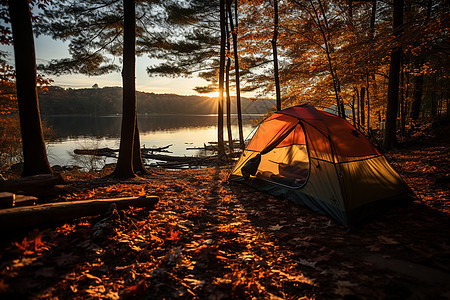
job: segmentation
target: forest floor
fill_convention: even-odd
[[[120,197],[146,195],[158,195],[160,199],[154,210],[131,209],[115,214],[77,219],[66,223],[3,236],[0,243],[0,298],[75,299],[232,299],[450,299],[450,194],[449,183],[438,179],[450,177],[449,154],[449,141],[429,142],[427,146],[412,146],[391,152],[388,158],[394,166],[403,166],[402,174],[413,189],[422,198],[405,207],[392,209],[358,228],[350,230],[330,219],[308,209],[254,190],[244,185],[227,183],[228,167],[175,171],[151,169],[149,175],[121,182],[104,178],[102,173],[63,172],[67,191],[58,198],[64,200]],[[106,224],[109,230],[98,229],[98,223]]]

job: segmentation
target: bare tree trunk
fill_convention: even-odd
[[[145,167],[143,161],[140,146],[140,140],[138,124],[137,118],[136,117],[135,130],[134,136],[133,151],[133,168],[134,172],[138,173],[139,171],[140,175],[145,175],[149,174],[149,173]]]
[[[220,0],[220,29],[221,33],[220,52],[219,82],[218,112],[218,154],[219,160],[223,159],[225,156],[224,142],[223,127],[223,94],[224,82],[225,60],[225,46],[226,41],[225,22],[225,0]]]
[[[420,114],[423,92],[424,76],[423,72],[421,72],[416,78],[414,82],[413,100],[411,113],[411,117],[413,120],[417,120]],[[421,50],[415,68],[420,69],[424,65],[425,61],[425,54],[423,50]],[[424,25],[425,27],[428,23],[431,15],[432,4],[432,0],[427,0],[427,16]]]
[[[361,87],[360,100],[360,102],[361,126],[363,129],[364,131],[365,125],[365,87]]]
[[[417,76],[415,76],[413,95],[413,100],[411,110],[411,118],[414,120],[418,120],[420,115],[422,99],[423,91],[424,76],[422,72]],[[420,68],[423,64],[424,62],[424,58],[420,58],[418,62],[416,67]]]
[[[352,114],[353,126],[356,127],[357,127],[356,122],[356,111],[355,104],[356,106],[355,100],[356,96],[357,95],[353,94],[352,99]]]
[[[136,105],[135,82],[135,4],[134,0],[123,0],[124,12],[124,35],[122,79],[123,85],[123,107],[121,133],[120,146],[118,159],[116,167],[113,173],[113,176],[119,178],[129,178],[134,177],[133,160],[133,151],[136,121]]]
[[[410,113],[410,103],[408,103],[407,99],[409,99],[410,91],[410,74],[408,71],[405,75],[406,84],[405,97],[404,109],[405,111],[405,126],[407,121],[406,118]],[[408,64],[408,61],[406,61],[405,64]]]
[[[377,6],[377,0],[374,0],[372,4],[371,15],[369,30],[369,36],[371,41],[374,39],[375,29],[376,14]]]
[[[358,106],[357,111],[357,117],[358,129],[360,129],[361,125],[360,126],[361,122],[361,115],[360,117],[361,112],[360,101],[359,90],[356,86],[355,90],[356,92],[356,101]]]
[[[377,9],[377,0],[373,0],[371,12],[371,17],[370,21],[369,32],[370,40],[373,41],[375,32],[376,11]],[[370,109],[369,88],[369,79],[370,69],[368,69],[367,78],[367,120],[368,134],[370,137],[371,133],[370,116],[371,112]],[[369,59],[370,64],[373,65],[373,60]],[[372,72],[374,80],[374,85],[376,84],[375,81],[375,76]]]
[[[228,0],[228,11],[230,26],[232,34],[233,44],[234,57],[236,89],[236,100],[238,120],[238,124],[239,138],[240,148],[243,149],[245,148],[243,132],[242,113],[242,108],[240,94],[240,81],[239,64],[239,60],[237,46],[237,40],[238,18],[238,0],[235,1],[235,15],[236,29],[234,27],[231,9],[231,4],[232,0]]]
[[[370,129],[370,106],[369,89],[369,82],[367,78],[366,94],[367,104],[367,132],[370,137],[371,132]]]
[[[399,81],[400,66],[402,51],[401,47],[396,47],[391,51],[390,60],[388,94],[386,116],[386,127],[384,135],[383,144],[384,148],[391,149],[397,145],[396,129],[396,125],[398,105]],[[403,23],[403,14],[404,0],[394,0],[393,11],[393,35],[397,37],[400,33],[399,29]]]
[[[36,65],[35,51],[31,20],[31,15],[29,5],[27,0],[9,0],[9,13],[11,20],[14,48],[16,72],[16,80],[17,96],[19,111],[24,161],[24,166],[22,176],[53,173],[48,162],[42,129],[37,92]]]
[[[340,86],[339,82],[338,77],[332,64],[330,47],[328,41],[328,39],[316,9],[312,1],[310,0],[310,3],[313,9],[314,15],[310,15],[315,19],[320,31],[325,45],[325,49],[331,76],[332,76],[333,84],[336,100],[336,104],[339,116],[345,118],[345,111],[344,106],[340,98]],[[318,2],[320,6],[324,20],[326,28],[328,27],[327,23],[327,19],[321,1]]]
[[[439,105],[438,104],[437,92],[436,91],[434,87],[431,91],[431,114],[433,118],[439,117],[438,110]],[[435,87],[437,83],[436,79],[436,75],[433,75],[432,78],[432,86]]]
[[[405,137],[405,123],[406,119],[405,112],[405,88],[404,77],[405,77],[403,69],[403,54],[402,56],[400,70],[401,74],[400,81],[401,79],[400,86],[400,133],[402,137]]]
[[[230,84],[230,78],[229,74],[231,65],[230,50],[230,41],[229,28],[226,16],[225,18],[226,38],[226,53],[227,59],[225,75],[226,77],[226,104],[227,112],[226,110],[227,128],[227,132],[228,136],[229,146],[230,153],[232,153],[234,148],[233,146],[233,142],[231,126],[231,107]],[[228,12],[228,10],[226,10],[226,15]]]
[[[277,111],[281,111],[281,96],[279,79],[278,68],[277,46],[278,28],[278,0],[274,0],[274,29],[273,38],[271,42],[272,44],[273,53],[274,65],[274,74],[276,93],[276,105]]]

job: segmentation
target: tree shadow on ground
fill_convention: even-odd
[[[450,244],[449,215],[420,203],[412,203],[405,207],[388,210],[355,229],[350,230],[327,217],[282,199],[258,192],[245,185],[233,183],[230,187],[244,208],[251,223],[274,241],[280,252],[289,257],[285,263],[315,279],[318,289],[318,294],[327,297],[356,295],[363,298],[371,298],[408,299],[416,296],[420,299],[424,299],[444,297],[449,291],[444,282],[449,279],[450,253]],[[426,276],[421,276],[425,269],[433,280],[426,280]]]

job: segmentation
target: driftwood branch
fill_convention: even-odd
[[[146,207],[152,210],[160,198],[153,196],[149,197],[126,198],[102,199],[75,201],[59,203],[52,203],[35,206],[29,206],[16,208],[12,208],[0,210],[0,231],[4,231],[22,228],[26,228],[38,225],[47,224],[75,219],[80,217],[97,215],[106,212],[113,203],[117,206],[117,209],[125,209],[129,207]]]
[[[81,155],[87,155],[100,156],[111,157],[116,158],[117,157],[116,153],[119,152],[119,149],[103,148],[100,148],[96,149],[76,149],[74,150],[74,154]],[[145,148],[141,148],[141,153],[143,154],[155,152],[170,152],[166,150],[174,144],[171,144],[163,147]]]

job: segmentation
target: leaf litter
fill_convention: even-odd
[[[251,299],[336,299],[356,296],[361,299],[408,298],[420,287],[420,293],[430,299],[449,295],[445,287],[422,282],[413,274],[406,275],[393,269],[379,267],[364,258],[376,255],[385,259],[394,259],[422,265],[448,274],[450,262],[449,206],[448,185],[434,185],[434,178],[450,175],[448,164],[442,163],[449,147],[431,146],[423,150],[414,149],[399,151],[391,154],[402,166],[409,182],[423,182],[412,187],[421,197],[423,204],[418,201],[406,207],[393,209],[357,229],[350,231],[326,217],[284,200],[258,192],[244,185],[226,183],[226,178],[229,171],[228,167],[177,171],[151,169],[149,175],[123,182],[102,178],[103,174],[91,174],[87,180],[83,174],[64,173],[67,192],[60,197],[66,201],[95,198],[138,196],[146,193],[159,196],[160,200],[154,211],[132,208],[119,212],[113,208],[105,215],[78,219],[49,228],[11,235],[0,243],[0,298],[79,299]],[[427,157],[432,152],[441,163],[430,167],[431,161],[417,158]]]

